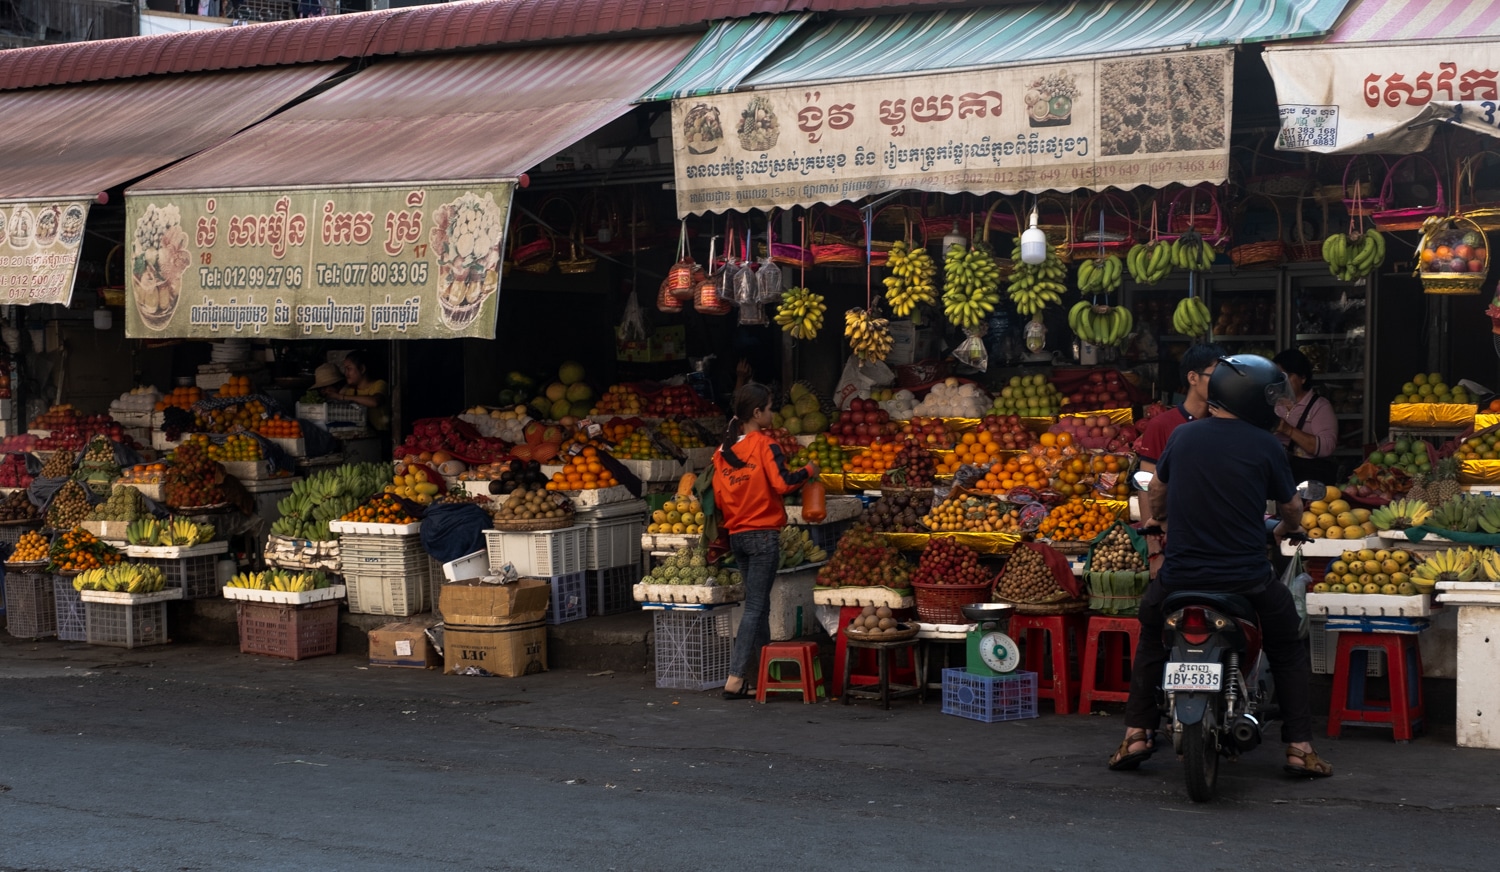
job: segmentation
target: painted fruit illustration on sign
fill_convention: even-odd
[[[181,295],[181,279],[191,262],[187,236],[181,225],[180,211],[176,205],[161,207],[151,203],[137,220],[132,241],[132,297],[144,324],[152,330],[163,330],[171,320]]]
[[[430,240],[438,274],[437,290],[440,314],[444,324],[455,330],[462,329],[474,320],[486,299],[498,290],[501,247],[505,225],[505,213],[489,192],[482,197],[467,191],[461,197],[440,207],[435,214]]]
[[[1031,127],[1044,127],[1070,125],[1073,103],[1079,92],[1075,79],[1065,68],[1032,81],[1028,84],[1024,99],[1027,108],[1028,120]]]
[[[765,151],[774,147],[779,137],[779,127],[777,118],[768,98],[762,95],[756,95],[751,99],[742,113],[736,130],[742,147],[750,151]]]
[[[690,154],[710,154],[716,151],[723,138],[723,130],[718,109],[705,103],[698,103],[687,112],[683,122],[684,139]]]

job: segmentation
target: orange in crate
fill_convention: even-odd
[[[875,442],[869,449],[846,460],[844,467],[845,473],[866,474],[882,473],[893,467],[902,447],[901,443],[893,442]]]
[[[939,473],[952,474],[963,465],[988,465],[998,459],[1001,449],[993,434],[987,430],[981,430],[976,433],[972,432],[962,434],[953,450],[953,454],[945,456],[941,461],[938,469]]]
[[[1054,541],[1068,541],[1089,542],[1104,532],[1118,519],[1114,511],[1099,504],[1079,501],[1072,501],[1051,510],[1038,529],[1039,534]]]
[[[598,449],[591,445],[584,448],[581,452],[570,457],[562,470],[557,471],[545,487],[550,490],[563,490],[567,491],[600,489],[614,486],[618,483],[614,476],[600,462]]]

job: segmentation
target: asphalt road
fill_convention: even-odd
[[[556,672],[515,680],[444,677],[430,672],[368,669],[351,655],[288,664],[204,645],[120,653],[64,644],[0,644],[0,870],[623,870],[940,868],[977,863],[1024,869],[1191,867],[1197,869],[1492,869],[1500,811],[1500,753],[1459,749],[1441,732],[1400,747],[1376,729],[1319,744],[1340,769],[1328,782],[1293,782],[1279,776],[1279,745],[1269,745],[1228,768],[1218,803],[1199,807],[1185,799],[1179,766],[1162,753],[1138,774],[1108,773],[1101,763],[1119,737],[1119,718],[1071,716],[989,725],[941,715],[937,704],[898,703],[889,714],[871,705],[726,702],[713,695],[657,690],[650,676]]]

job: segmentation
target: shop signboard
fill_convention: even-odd
[[[1027,66],[823,84],[679,99],[672,106],[678,212],[686,214],[839,202],[902,189],[952,193],[978,193],[1117,188],[1224,181],[1227,176],[1233,54],[1224,48],[1077,61],[1064,59]]]
[[[165,193],[126,196],[126,334],[133,338],[421,339],[469,337],[493,339],[504,247],[513,183],[492,181],[308,189]]]
[[[1435,128],[1452,123],[1479,133],[1500,137],[1500,39],[1486,42],[1446,41],[1439,44],[1376,45],[1353,44],[1267,49],[1262,56],[1274,80],[1281,121],[1276,147],[1283,150],[1328,153],[1411,153],[1427,149]]]
[[[68,305],[71,300],[79,255],[90,203],[86,200],[38,200],[0,202],[0,304],[13,305],[54,304]]]

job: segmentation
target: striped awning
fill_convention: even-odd
[[[1358,0],[1322,42],[1336,44],[1411,41],[1442,41],[1484,38],[1500,38],[1500,3],[1495,0]]]
[[[980,8],[832,20],[820,27],[797,33],[744,80],[744,86],[761,87],[1010,65],[1060,58],[1076,59],[1174,49],[1302,38],[1328,33],[1349,0],[1082,0],[1065,4],[1043,2]]]
[[[636,102],[647,102],[727,92],[735,89],[745,77],[813,17],[809,12],[783,15],[757,16],[718,22],[681,63]]]

